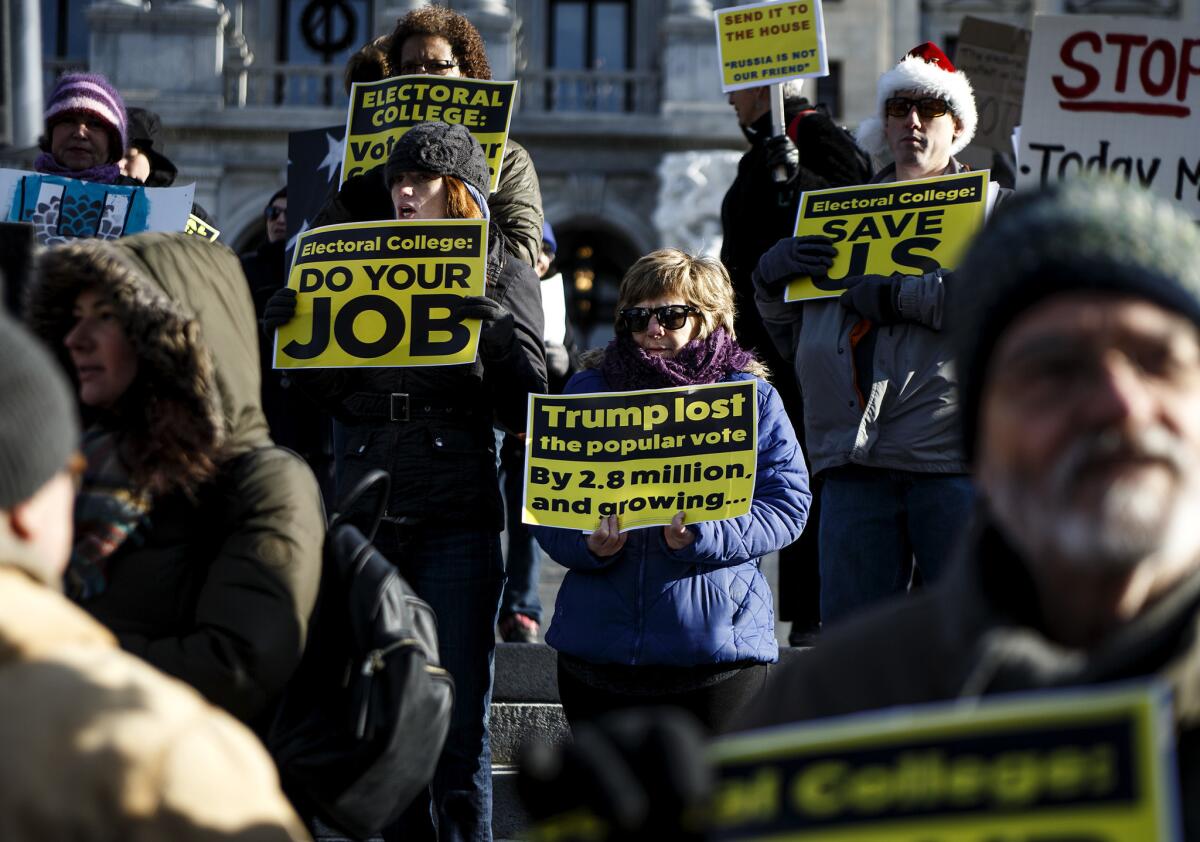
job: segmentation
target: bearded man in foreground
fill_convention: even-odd
[[[973,525],[945,579],[914,599],[893,602],[842,627],[805,655],[779,669],[767,691],[740,721],[743,729],[938,700],[1158,677],[1173,687],[1178,760],[1186,839],[1200,839],[1200,437],[1200,236],[1193,222],[1146,193],[1114,184],[1081,182],[1014,199],[1001,210],[973,248],[961,273],[973,283],[959,290],[957,356],[964,440],[981,497]]]

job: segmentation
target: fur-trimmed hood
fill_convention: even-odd
[[[141,366],[135,385],[140,401],[137,408],[124,407],[124,412],[142,411],[145,430],[161,429],[164,417],[193,428],[184,439],[203,443],[197,456],[215,463],[271,442],[261,406],[257,334],[252,301],[237,258],[227,247],[181,233],[147,233],[115,241],[79,240],[46,251],[39,261],[37,275],[28,292],[27,309],[29,324],[64,361],[64,368],[74,375],[63,341],[73,324],[72,309],[80,290],[95,287],[109,292],[135,349]]]

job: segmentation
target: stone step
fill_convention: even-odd
[[[527,821],[516,791],[516,766],[522,742],[534,736],[559,744],[569,741],[570,731],[559,703],[556,676],[556,653],[545,644],[521,644],[497,643],[490,725],[493,766],[493,839],[518,839]],[[804,649],[783,647],[780,651],[781,663],[802,655]]]

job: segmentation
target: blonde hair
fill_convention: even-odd
[[[703,340],[722,327],[730,338],[737,340],[734,324],[736,308],[732,284],[725,266],[717,258],[690,255],[680,250],[668,248],[652,252],[638,259],[626,273],[620,285],[617,310],[636,306],[640,301],[663,297],[678,297],[698,309],[699,328],[696,338]],[[764,378],[768,377],[768,369],[756,359],[745,371]]]

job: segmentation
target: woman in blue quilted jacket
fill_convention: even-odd
[[[622,531],[618,516],[601,517],[592,533],[549,527],[533,527],[544,551],[569,569],[561,586],[546,641],[558,651],[558,685],[566,717],[574,725],[620,707],[675,706],[689,710],[714,732],[764,684],[770,664],[778,660],[771,591],[760,569],[761,557],[795,542],[805,525],[811,499],[805,465],[792,426],[762,364],[735,342],[734,301],[728,274],[720,261],[667,248],[644,256],[631,267],[620,287],[615,338],[566,384],[565,394],[678,387],[757,378],[758,450],[754,493],[749,514],[726,520],[685,524],[682,511],[668,525]]]

